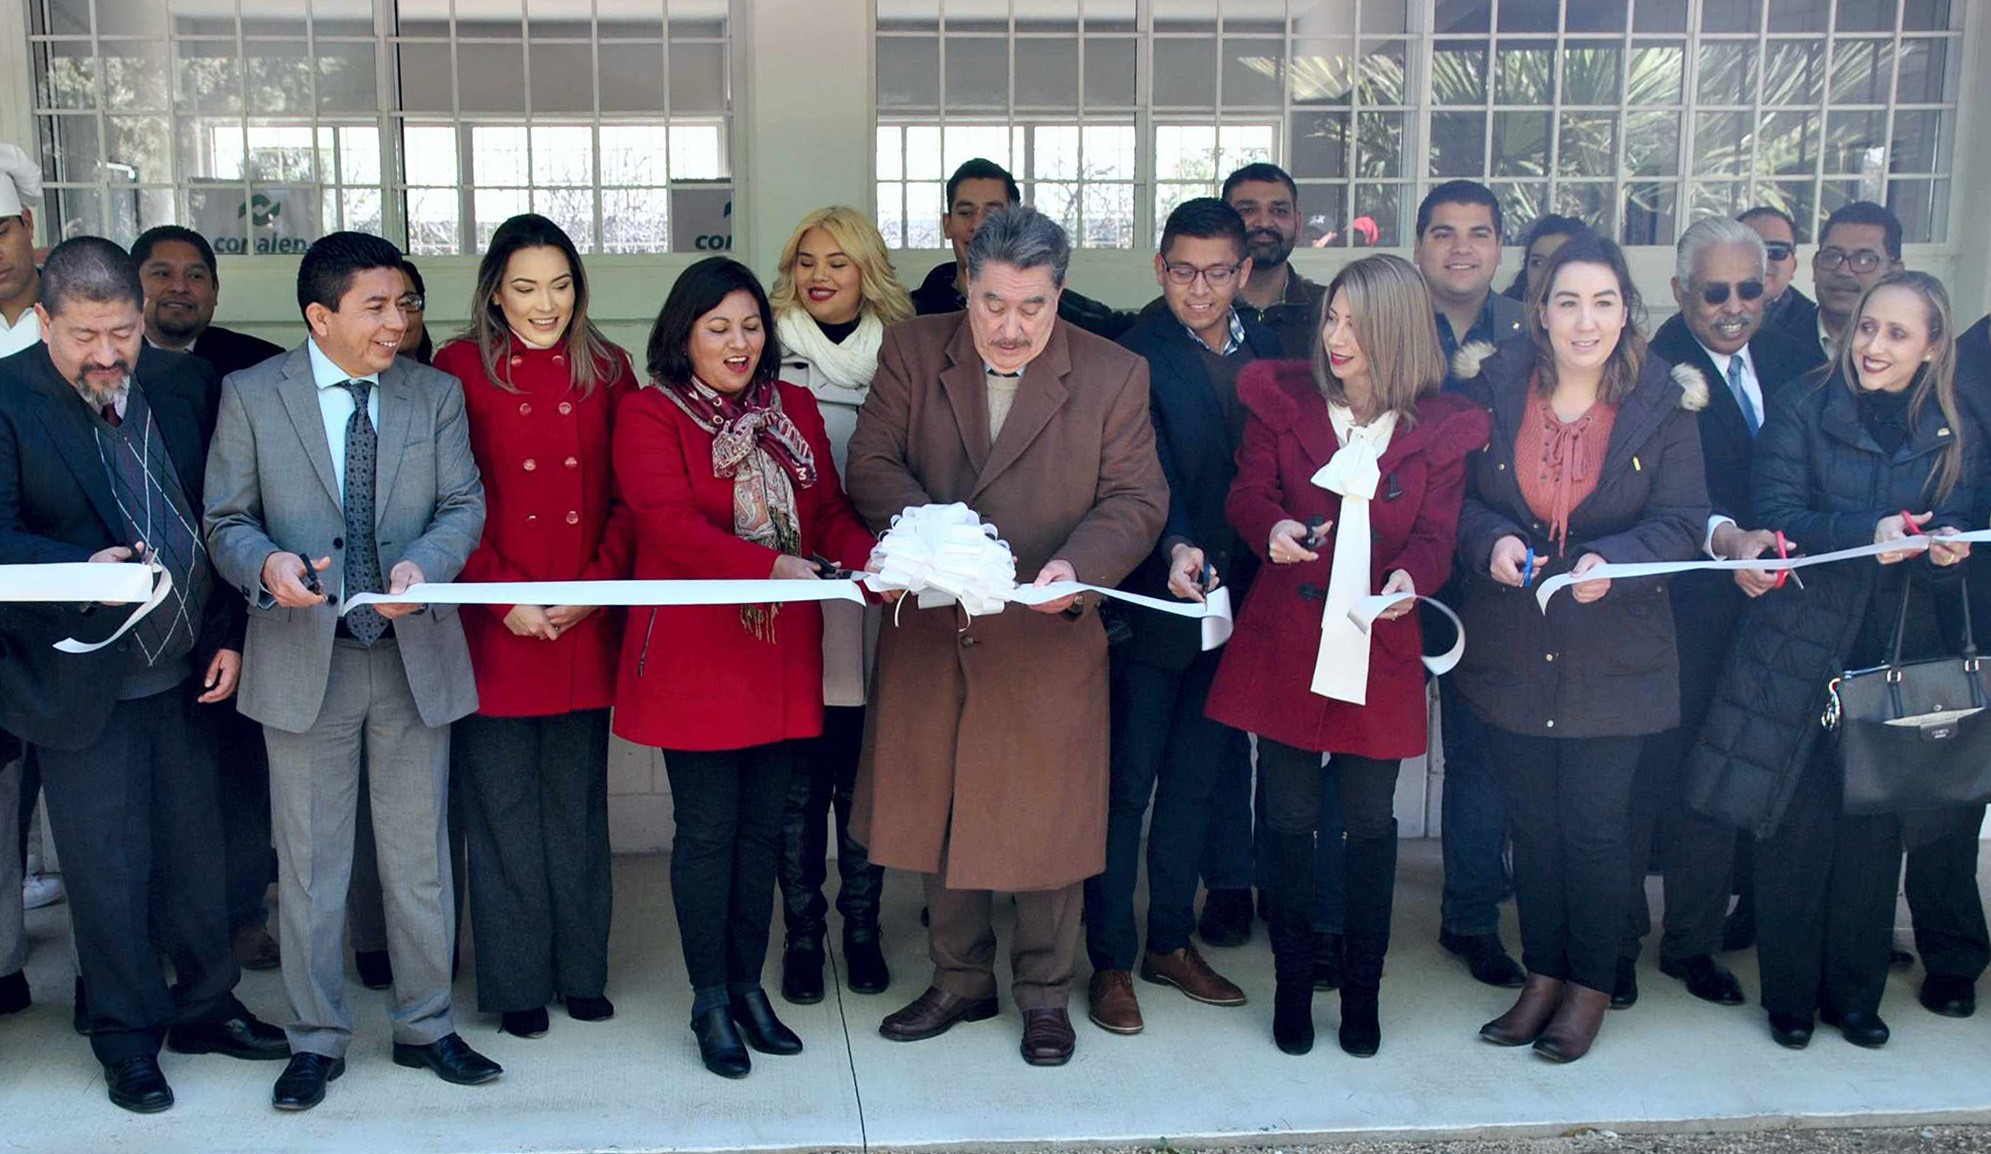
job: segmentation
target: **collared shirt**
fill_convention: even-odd
[[[1244,346],[1246,335],[1242,321],[1235,307],[1228,314],[1228,325],[1226,342],[1221,349],[1210,348],[1194,330],[1185,325],[1184,329],[1197,344],[1220,356],[1229,356]]]
[[[379,381],[377,373],[354,378],[339,368],[320,350],[315,341],[307,339],[307,349],[327,436],[336,481],[343,501],[346,455],[346,427],[356,407],[352,391],[343,387],[348,380],[364,380],[374,385],[368,395],[368,417],[377,430],[379,422]]]
[[[1726,389],[1731,360],[1739,359],[1742,365],[1741,386],[1754,410],[1757,426],[1766,418],[1765,403],[1759,379],[1746,345],[1734,355],[1720,354],[1710,349],[1696,338],[1696,343],[1714,365],[1718,374],[1718,380],[1709,383]]]
[[[179,352],[192,354],[198,341],[198,335],[183,346],[172,348],[160,344],[152,339],[149,334],[145,338],[146,345],[165,351]]]
[[[1448,366],[1460,347],[1477,341],[1496,345],[1500,338],[1495,334],[1494,293],[1489,289],[1474,322],[1462,339],[1453,333],[1449,317],[1442,311],[1436,312],[1436,324],[1442,350]]]
[[[1838,353],[1837,341],[1831,336],[1826,326],[1822,309],[1817,315],[1816,320],[1818,339],[1828,362],[1836,360]]]
[[[41,339],[41,329],[38,315],[32,305],[22,313],[17,321],[11,325],[0,315],[0,357],[8,356],[26,349]]]

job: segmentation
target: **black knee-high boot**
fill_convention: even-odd
[[[1266,851],[1269,934],[1275,961],[1274,1036],[1279,1049],[1293,1055],[1309,1053],[1314,1041],[1312,1002],[1314,991],[1314,958],[1311,925],[1316,896],[1314,835],[1260,829],[1261,842]]]
[[[1379,986],[1389,942],[1397,857],[1397,841],[1393,825],[1390,836],[1347,840],[1345,850],[1344,974],[1340,990],[1341,1004],[1340,1043],[1345,1052],[1360,1057],[1374,1056],[1380,1045]]]

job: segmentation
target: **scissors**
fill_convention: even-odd
[[[1801,579],[1794,570],[1786,569],[1778,572],[1776,580],[1771,588],[1778,589],[1783,587],[1788,577],[1801,590],[1805,588]],[[1783,532],[1780,530],[1775,533],[1779,560],[1788,560],[1793,554],[1791,545]]]
[[[1308,519],[1307,525],[1308,533],[1302,543],[1303,547],[1309,550],[1317,549],[1322,542],[1322,533],[1328,519],[1324,516],[1317,515]]]
[[[1531,545],[1528,546],[1523,568],[1522,578],[1520,587],[1525,589],[1531,587],[1536,575],[1536,564],[1538,557]]]
[[[854,571],[840,566],[819,554],[813,554],[807,559],[815,568],[820,579],[827,580],[850,580],[859,575]]]
[[[315,595],[322,595],[325,591],[320,577],[311,559],[305,554],[301,552],[297,555],[304,565],[304,571],[301,582],[306,591]]]

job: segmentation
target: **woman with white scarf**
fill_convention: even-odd
[[[1425,753],[1427,740],[1420,622],[1409,599],[1390,606],[1366,633],[1348,619],[1355,600],[1373,594],[1434,592],[1451,573],[1468,456],[1486,444],[1488,418],[1467,400],[1439,393],[1445,369],[1428,292],[1415,268],[1395,256],[1377,255],[1347,265],[1326,289],[1312,361],[1259,361],[1239,374],[1238,398],[1249,411],[1226,512],[1241,538],[1267,562],[1251,586],[1209,697],[1208,716],[1256,735],[1267,861],[1266,886],[1275,963],[1274,1038],[1284,1052],[1303,1055],[1313,1047],[1314,938],[1317,818],[1323,789],[1339,789],[1345,825],[1345,956],[1338,1041],[1350,1056],[1371,1057],[1380,1047],[1379,986],[1389,935],[1397,852],[1393,799],[1400,760]]]
[[[792,781],[784,821],[780,873],[785,923],[782,994],[792,1004],[812,1004],[822,1000],[827,904],[824,893],[829,814],[834,807],[846,984],[856,993],[882,993],[891,981],[879,938],[878,915],[884,873],[849,835],[849,816],[863,733],[865,692],[879,613],[841,602],[824,604],[824,734],[802,754]],[[874,224],[855,208],[834,205],[805,215],[783,249],[770,298],[775,312],[783,381],[807,388],[818,401],[837,469],[844,467],[846,446],[874,374],[885,327],[914,315],[910,301],[887,259],[885,245]]]

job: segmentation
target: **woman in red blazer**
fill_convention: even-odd
[[[1313,362],[1257,362],[1240,374],[1237,394],[1249,412],[1226,512],[1242,539],[1267,561],[1248,594],[1207,703],[1210,718],[1258,735],[1258,772],[1265,812],[1268,898],[1276,977],[1274,1032],[1279,1048],[1295,1055],[1312,1049],[1313,954],[1309,915],[1315,905],[1315,840],[1322,789],[1337,778],[1344,813],[1346,906],[1339,1042],[1350,1055],[1372,1056],[1380,1046],[1379,983],[1388,942],[1396,860],[1396,830],[1392,804],[1400,761],[1426,750],[1426,711],[1419,622],[1410,600],[1389,608],[1366,636],[1347,620],[1348,603],[1371,593],[1435,591],[1450,573],[1467,455],[1485,444],[1486,414],[1461,399],[1438,395],[1445,369],[1426,288],[1416,269],[1399,258],[1379,254],[1346,266],[1327,288]],[[1334,774],[1323,769],[1322,753],[1332,754]]]
[[[550,1028],[546,1006],[558,993],[572,1018],[591,1022],[613,1016],[605,991],[611,901],[606,766],[621,611],[519,604],[468,608],[462,616],[479,693],[479,713],[458,723],[452,744],[466,812],[471,905],[477,930],[478,1008],[501,1014],[505,1033],[538,1037]],[[434,364],[462,381],[471,444],[484,484],[488,511],[482,537],[459,578],[467,582],[592,580],[626,577],[633,552],[629,521],[615,493],[611,465],[611,412],[634,385],[629,359],[589,323],[586,275],[570,238],[548,218],[528,213],[499,226],[480,265],[472,321],[463,335],[438,351]]]
[[[694,994],[692,1027],[708,1070],[739,1078],[751,1070],[746,1046],[772,1055],[797,1053],[803,1044],[776,1016],[759,982],[769,936],[783,813],[791,778],[823,724],[822,613],[814,602],[637,609],[631,613],[618,671],[615,732],[631,741],[665,750],[676,824],[670,876],[680,935]],[[770,303],[751,271],[734,260],[713,256],[679,275],[650,334],[647,357],[650,383],[622,405],[615,431],[614,469],[637,528],[636,576],[641,579],[812,579],[816,555],[853,569],[865,567],[875,543],[842,490],[820,413],[809,390],[777,381],[779,355]]]

